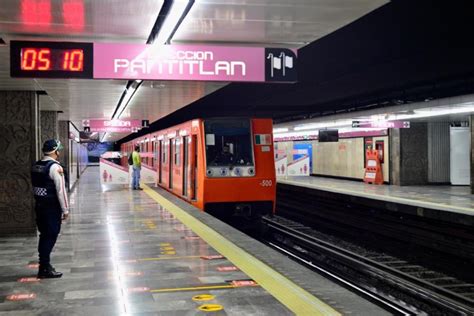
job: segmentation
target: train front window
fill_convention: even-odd
[[[252,148],[251,125],[249,119],[210,119],[204,121],[206,150],[206,156],[207,166],[254,166]]]

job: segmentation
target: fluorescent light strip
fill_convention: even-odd
[[[423,118],[441,116],[457,114],[461,114],[474,112],[474,106],[470,106],[468,107],[464,107],[456,108],[441,110],[424,110],[422,109],[414,111],[414,114],[403,114],[389,115],[388,120],[403,120],[410,119]]]
[[[174,34],[175,33],[194,3],[194,0],[182,1],[184,0],[176,0],[172,2],[172,6],[161,27],[159,31],[157,36],[151,41],[146,43],[151,44],[155,42],[159,44],[169,44]],[[139,80],[135,80],[135,88],[132,88],[134,84],[128,84],[129,87],[125,95],[121,100],[119,105],[112,117],[112,119],[119,119],[125,109],[129,103],[140,86],[143,80],[137,79]],[[103,134],[102,141],[106,138],[107,133]]]
[[[466,114],[474,112],[474,106],[471,101],[463,105],[453,106],[447,110],[444,106],[442,109],[436,109],[436,107],[430,108],[423,108],[413,111],[413,114],[380,114],[371,116],[370,119],[360,118],[354,118],[355,121],[371,121],[375,122],[388,121],[405,120],[443,116],[459,114]],[[334,121],[321,122],[313,123],[309,123],[295,126],[293,131],[302,131],[319,129],[330,128],[340,128],[352,126],[352,120],[338,120]],[[278,133],[285,132],[284,129],[279,128],[275,128],[273,133]]]
[[[117,119],[119,119],[121,115],[125,109],[135,93],[137,89],[137,87],[133,88],[131,85],[127,90],[126,88],[126,93],[122,100],[121,101],[120,105],[114,116],[112,116],[112,120]]]
[[[316,130],[309,130],[292,132],[276,134],[274,137],[277,140],[283,138],[294,137],[315,136],[319,136],[319,130],[314,129]],[[386,129],[382,128],[355,128],[348,127],[344,128],[337,129],[340,134],[348,132],[361,132],[378,131],[382,131]]]
[[[290,130],[287,128],[274,128],[273,131],[274,134],[279,133],[287,132]]]
[[[179,0],[177,1],[173,1],[172,6],[157,36],[154,40],[154,44],[155,43],[159,45],[165,44],[169,44],[174,34],[187,13],[187,7],[195,1],[185,1]]]
[[[352,120],[342,120],[340,121],[331,121],[327,122],[313,123],[305,124],[294,127],[295,132],[296,131],[305,130],[323,128],[330,128],[337,127],[352,126]]]

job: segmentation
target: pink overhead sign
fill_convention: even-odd
[[[186,45],[154,45],[94,43],[94,64],[93,75],[94,79],[186,80],[213,81],[236,81],[263,82],[267,81],[290,82],[296,81],[296,54],[293,50],[277,48],[245,47],[206,46]]]
[[[141,120],[103,120],[95,119],[93,120],[83,120],[83,127],[90,127],[90,132],[108,132],[125,133],[134,132],[141,128]]]

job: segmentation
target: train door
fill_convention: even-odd
[[[152,163],[151,161],[152,157],[150,155],[151,150],[152,152],[151,147],[152,143],[151,143],[150,139],[145,139],[146,163],[149,167]]]
[[[159,160],[158,169],[158,183],[162,183],[162,162],[165,162],[163,152],[163,141],[161,140],[159,140],[159,153],[158,158],[159,156],[158,162]],[[163,155],[163,159],[162,157]]]
[[[189,163],[189,141],[188,143],[189,136],[184,136],[183,139],[183,175],[182,180],[183,178],[182,187],[182,195],[187,197],[188,193],[188,177],[189,177],[188,173],[190,168]]]
[[[169,183],[168,182],[169,186],[168,186],[171,190],[173,187],[173,163],[174,153],[175,139],[170,139],[169,142]]]
[[[154,168],[155,168],[157,160],[156,157],[158,157],[157,147],[157,143],[155,139],[153,138],[151,143],[152,147],[151,154],[152,152],[151,159],[151,167]]]
[[[197,135],[192,135],[190,147],[191,156],[190,163],[190,180],[191,188],[190,197],[192,200],[196,200],[197,182],[198,172],[197,168],[198,164],[197,163],[198,159],[197,142]]]

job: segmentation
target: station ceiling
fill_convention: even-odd
[[[124,80],[32,79],[12,79],[9,74],[9,40],[22,40],[145,43],[165,1],[161,0],[104,0],[98,1],[76,0],[5,0],[0,9],[0,36],[7,44],[0,46],[0,90],[26,90],[45,91],[47,95],[40,95],[41,110],[61,111],[60,119],[69,120],[82,129],[82,119],[101,118],[111,118],[126,84]],[[219,44],[245,46],[270,46],[300,48],[325,36],[345,26],[387,3],[386,0],[196,0],[191,10],[173,38],[172,44]],[[228,83],[177,81],[146,81],[141,86],[121,118],[147,119],[154,121],[161,119],[225,87]],[[111,134],[110,141],[122,138],[122,134]],[[231,85],[230,89],[238,89],[240,85]]]
[[[260,117],[271,117],[279,124],[289,121],[304,120],[348,112],[389,107],[474,93],[474,14],[474,2],[469,0],[452,2],[425,0],[401,1],[390,2],[348,25],[298,50],[298,83],[285,85],[233,83],[173,113],[155,124],[158,128],[201,115],[223,116],[236,115],[250,115]]]
[[[474,1],[466,0],[453,2],[426,0],[396,0],[388,3],[330,34],[298,49],[298,82],[294,84],[268,84],[232,83],[153,123],[150,130],[164,128],[197,117],[224,116],[240,116],[271,117],[278,126],[285,126],[285,122],[319,119],[327,122],[332,116],[345,113],[352,117],[359,116],[354,112],[382,109],[380,113],[391,113],[391,107],[442,99],[474,93],[474,14]],[[128,136],[120,141],[126,141],[136,136]]]

